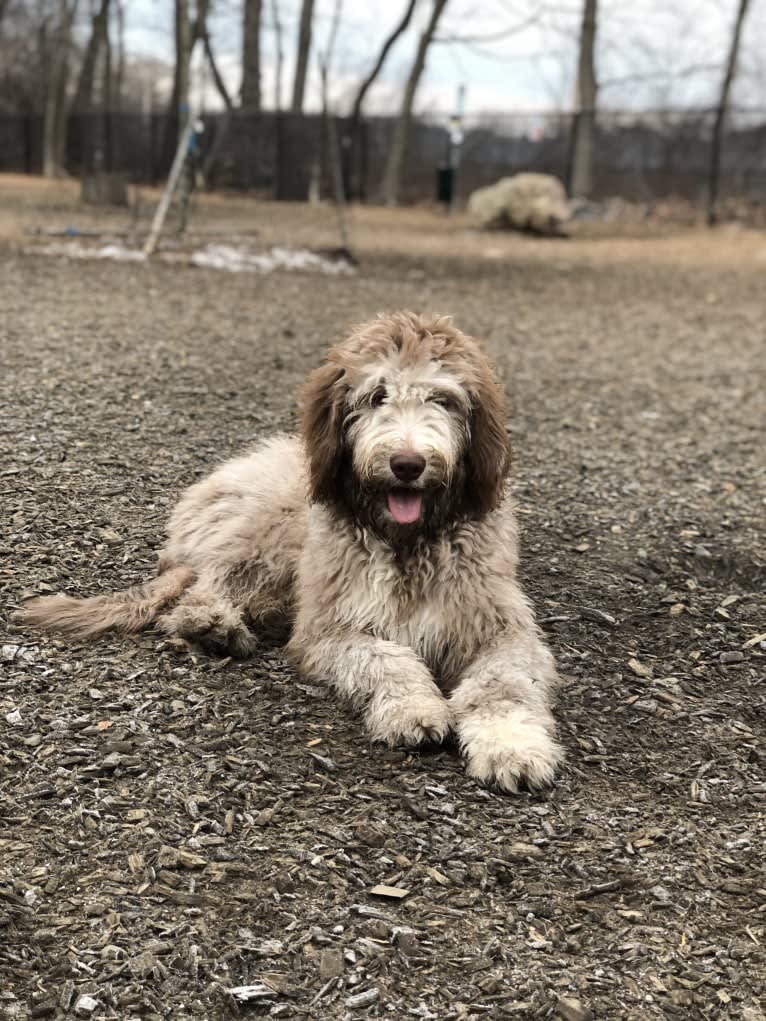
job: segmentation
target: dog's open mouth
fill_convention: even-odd
[[[422,508],[423,494],[419,491],[401,488],[388,490],[387,497],[387,505],[389,512],[396,523],[402,525],[413,524],[419,520]]]

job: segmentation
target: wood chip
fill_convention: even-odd
[[[583,619],[613,627],[617,626],[617,620],[610,614],[600,609],[582,606],[578,608],[578,612]]]
[[[604,894],[613,893],[623,888],[624,882],[621,878],[611,881],[593,885],[576,892],[574,896],[576,900],[589,899]]]
[[[276,995],[276,990],[271,986],[261,982],[228,988],[228,993],[241,1002],[248,1002],[254,1000],[260,1000],[272,997]]]
[[[594,1015],[591,1009],[583,1004],[579,999],[572,997],[562,997],[557,1001],[556,1010],[559,1016],[567,1021],[593,1021]]]
[[[204,868],[209,864],[206,858],[184,849],[177,849],[164,844],[160,849],[157,856],[157,865],[166,868],[182,868],[191,870]]]
[[[631,658],[628,662],[628,666],[636,676],[647,679],[653,676],[653,669],[643,663],[636,658]]]
[[[401,887],[391,886],[384,884],[378,884],[370,890],[370,894],[376,896],[393,899],[401,899],[407,896],[410,891]]]
[[[324,983],[328,980],[340,977],[344,972],[344,965],[343,954],[341,950],[336,948],[327,948],[322,951],[320,958],[320,978]]]
[[[376,1002],[380,996],[377,988],[372,988],[353,995],[346,998],[345,1005],[348,1009],[356,1009],[369,1006]]]

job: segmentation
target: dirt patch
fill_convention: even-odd
[[[762,236],[698,235],[656,240],[540,242],[470,235],[436,214],[370,211],[357,231],[362,261],[354,277],[277,273],[263,277],[181,266],[58,260],[23,253],[27,240],[18,229],[0,250],[2,585],[4,597],[0,673],[0,1017],[215,1018],[242,1014],[288,1018],[721,1018],[762,1019],[766,1003],[765,755],[766,649],[764,514],[766,495]],[[61,590],[85,594],[129,584],[150,575],[169,509],[183,487],[256,438],[295,424],[294,393],[305,374],[348,323],[395,306],[452,312],[461,326],[484,339],[508,385],[516,452],[515,490],[524,529],[523,577],[566,679],[557,713],[569,760],[548,797],[503,797],[469,782],[453,749],[418,756],[369,746],[359,719],[320,688],[299,682],[274,648],[243,664],[210,659],[149,636],[84,646],[13,629],[8,611],[27,593]],[[223,202],[196,223],[223,234],[237,218],[268,244],[332,245],[332,214],[253,204],[232,210]],[[401,900],[372,894],[378,883],[409,891]]]

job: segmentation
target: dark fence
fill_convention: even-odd
[[[633,200],[650,200],[672,195],[699,201],[706,193],[713,119],[711,111],[655,111],[642,114],[600,112],[597,125],[595,199],[614,195]],[[294,116],[267,112],[255,114],[235,111],[229,120],[222,114],[206,116],[201,152],[215,155],[208,177],[211,187],[254,190],[283,199],[306,199],[312,180],[324,196],[332,193],[327,125],[321,115]],[[460,198],[500,177],[523,170],[539,170],[566,179],[569,156],[570,116],[565,114],[478,116],[466,121],[457,179]],[[100,167],[124,173],[130,181],[157,183],[168,174],[179,125],[165,114],[119,113],[69,116],[65,166],[75,176]],[[766,110],[736,111],[724,136],[720,193],[766,202]],[[355,132],[343,118],[336,121],[345,179],[351,197],[376,199],[393,132],[394,118],[376,117],[365,120]],[[412,126],[406,160],[401,199],[407,203],[435,198],[437,171],[449,159],[449,135],[444,123],[419,119]],[[42,119],[40,115],[20,116],[4,115],[0,117],[0,171],[39,173],[42,167]]]

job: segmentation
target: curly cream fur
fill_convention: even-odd
[[[371,737],[391,744],[441,740],[454,730],[472,776],[513,792],[523,780],[533,788],[550,783],[561,759],[550,704],[557,681],[555,666],[516,578],[518,538],[515,517],[504,487],[510,459],[502,392],[480,347],[446,320],[399,313],[362,325],[331,351],[304,388],[302,437],[278,436],[226,464],[186,491],[172,514],[156,580],[136,589],[87,601],[45,596],[25,605],[21,620],[81,637],[148,626],[200,643],[209,650],[246,657],[256,651],[258,629],[281,614],[293,624],[287,653],[303,676],[328,681],[363,712]],[[420,476],[403,484],[394,471],[394,454],[418,453],[425,464]],[[421,510],[417,523],[400,522],[389,496],[398,490]]]

